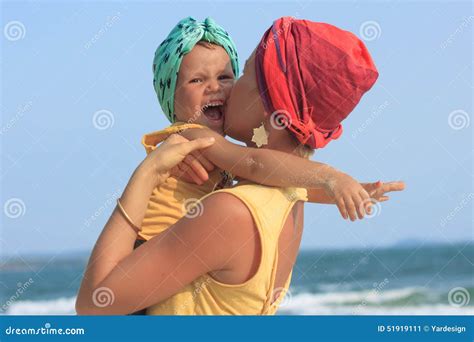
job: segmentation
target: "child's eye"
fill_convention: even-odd
[[[220,80],[229,79],[233,79],[233,77],[229,75],[222,75],[217,78]]]
[[[196,79],[193,79],[189,82],[192,83],[198,83],[202,82],[202,79],[198,78],[194,78]]]

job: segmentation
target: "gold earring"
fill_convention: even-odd
[[[253,134],[252,139],[251,141],[255,143],[258,147],[268,144],[268,138],[269,134],[265,129],[263,121],[261,125],[261,126],[253,129]]]

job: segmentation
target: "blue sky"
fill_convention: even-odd
[[[379,80],[345,122],[343,136],[315,154],[314,159],[339,168],[361,181],[403,179],[408,188],[380,206],[376,216],[357,222],[344,221],[334,206],[306,204],[303,248],[384,246],[412,238],[421,243],[436,241],[447,242],[473,239],[472,220],[473,199],[472,178],[472,29],[474,20],[471,3],[467,1],[454,3],[385,1],[381,2],[350,1],[344,2],[250,2],[236,3],[211,1],[197,2],[69,2],[2,2],[1,81],[1,253],[19,255],[34,253],[67,253],[91,248],[132,172],[146,153],[139,143],[142,134],[167,126],[153,91],[151,65],[155,49],[178,20],[189,15],[201,20],[210,15],[233,36],[243,63],[273,20],[283,15],[330,23],[357,34],[366,44],[380,72]]]

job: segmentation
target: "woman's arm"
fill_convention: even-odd
[[[219,193],[202,200],[203,214],[194,218],[184,217],[164,232],[146,242],[134,251],[132,245],[136,235],[129,227],[108,223],[98,241],[90,260],[76,303],[76,309],[79,314],[95,315],[100,314],[127,314],[150,306],[172,296],[185,286],[203,274],[224,269],[233,270],[234,266],[247,256],[242,254],[242,248],[252,237],[254,228],[251,214],[243,204],[233,203],[239,200],[229,194]],[[105,299],[101,302],[101,294]]]
[[[76,305],[76,311],[80,314],[94,314],[94,308],[100,308],[102,304],[108,304],[103,302],[103,297],[114,302],[116,294],[112,289],[104,288],[102,284],[111,271],[117,267],[123,259],[129,255],[133,250],[133,246],[138,234],[131,228],[126,220],[116,207],[105,226],[92,252],[78,295]],[[134,172],[125,189],[121,197],[121,203],[130,217],[132,221],[138,224],[142,222],[146,209],[149,198],[154,187],[160,183],[159,177],[150,166],[143,162]]]
[[[348,175],[326,164],[312,161],[286,153],[274,150],[246,147],[232,143],[211,129],[189,129],[179,133],[190,140],[208,136],[214,137],[216,141],[211,147],[201,152],[204,156],[218,167],[240,177],[250,180],[254,182],[271,186],[286,187],[291,186],[309,188],[322,188],[334,202],[345,220],[349,217],[353,222],[358,216],[361,220],[371,203],[368,193],[358,182]]]
[[[211,204],[205,214],[188,222],[181,222],[170,229],[168,234],[161,234],[133,252],[133,244],[137,235],[117,208],[113,212],[98,240],[90,258],[77,299],[76,306],[78,314],[94,314],[127,313],[150,305],[166,298],[201,274],[221,268],[234,251],[231,245],[222,243],[219,239],[208,240],[211,234],[218,233],[224,237],[226,232],[219,232],[219,228],[226,219],[222,216],[231,212],[220,207],[226,200],[221,200]],[[213,142],[206,142],[202,139],[173,145],[172,138],[168,140],[147,156],[134,173],[124,191],[121,202],[132,221],[138,224],[143,218],[149,196],[154,188],[166,179],[169,170],[180,162],[192,150],[208,147]],[[246,217],[241,212],[234,216],[230,216],[232,221],[240,226],[239,220]],[[239,238],[233,235],[229,241],[239,244]],[[160,260],[160,268],[156,267],[156,260]],[[196,229],[185,228],[191,226]]]

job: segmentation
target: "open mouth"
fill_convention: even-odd
[[[215,121],[219,121],[223,118],[224,112],[224,101],[218,100],[220,101],[212,101],[208,103],[201,108],[201,112],[210,120]]]

